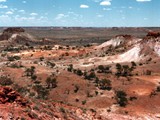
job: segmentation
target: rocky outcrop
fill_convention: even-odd
[[[115,36],[115,38],[118,37],[123,37],[125,39],[131,39],[133,36],[125,34],[123,35],[124,34]]]
[[[8,28],[3,31],[4,32],[0,35],[0,39],[1,41],[4,40],[8,40],[13,34],[17,34],[25,32],[26,31],[22,28],[18,27],[14,27],[12,28]]]
[[[27,101],[17,92],[12,89],[13,88],[7,87],[0,87],[0,104],[11,103],[15,102],[23,106],[26,106],[27,105]]]
[[[8,33],[12,33],[12,34],[24,32],[26,31],[22,28],[18,27],[14,27],[12,28],[8,28],[3,31],[3,34]]]
[[[109,46],[116,47],[121,47],[119,46],[123,47],[126,47],[131,46],[139,42],[140,41],[142,40],[134,37],[134,36],[129,35],[125,34],[127,35],[118,35],[111,39],[112,40],[107,41],[96,47],[96,49],[99,49],[104,48]]]
[[[160,32],[148,32],[147,37],[151,37],[155,38],[160,37]]]
[[[8,28],[3,31],[1,35],[0,33],[0,41],[7,41],[12,45],[17,45],[15,44],[24,45],[30,46],[37,45],[39,44],[40,45],[49,45],[56,42],[53,41],[48,39],[38,40],[36,39],[31,35],[26,32],[25,31],[23,28],[17,27],[11,27],[13,28]]]

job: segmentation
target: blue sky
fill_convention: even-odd
[[[156,27],[160,27],[160,0],[0,0],[0,26],[70,26],[93,27],[145,27],[149,26]]]

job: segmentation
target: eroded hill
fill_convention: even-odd
[[[7,101],[0,103],[0,107],[2,119],[37,119],[52,120],[56,119],[73,120],[104,120],[108,119],[121,120],[153,119],[155,120],[160,118],[159,112],[160,102],[159,103],[160,93],[160,65],[159,61],[160,50],[159,52],[160,44],[160,37],[158,32],[149,32],[145,37],[141,38],[129,35],[119,35],[101,44],[90,44],[83,46],[74,46],[57,44],[51,40],[46,39],[44,40],[39,40],[33,37],[32,37],[21,28],[12,28],[4,30],[0,38],[1,51],[0,56],[0,101]],[[18,103],[19,99],[25,101],[25,106]],[[3,92],[6,88],[10,90],[10,92]],[[7,34],[7,38],[3,36]],[[1,86],[10,86],[8,87],[3,87]],[[7,109],[11,107],[13,109]]]

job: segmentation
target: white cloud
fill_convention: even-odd
[[[32,24],[41,23],[47,22],[47,19],[49,18],[42,16],[41,16],[38,18],[37,18],[33,16],[29,17],[25,17],[18,15],[17,14],[14,18],[17,23],[22,23],[23,25],[24,22],[29,23],[34,23]]]
[[[104,1],[100,2],[100,5],[105,6],[110,6],[111,4],[111,0],[102,0]]]
[[[15,12],[13,11],[17,11],[17,8],[11,8],[10,11]]]
[[[148,20],[148,18],[144,18],[144,20]]]
[[[89,8],[89,6],[87,5],[82,4],[81,6],[80,4],[80,8]]]
[[[65,17],[68,17],[68,15],[62,14],[58,14],[55,19],[55,20],[59,20]]]
[[[149,2],[153,0],[151,0],[135,0],[138,2]]]
[[[26,10],[20,10],[17,12],[23,13],[24,15],[25,11]]]
[[[123,10],[117,10],[117,12],[122,13],[123,13]]]
[[[0,2],[6,2],[6,0],[0,0]]]
[[[123,6],[120,8],[124,9],[127,7]]]
[[[4,14],[10,15],[14,13],[11,11],[9,11]]]
[[[97,17],[101,18],[105,16],[103,15],[99,15],[101,14],[97,15]]]
[[[7,15],[1,15],[0,17],[3,18],[1,17],[6,18],[10,16]]]
[[[38,14],[36,13],[32,13],[29,15],[33,16],[37,16]]]
[[[15,18],[16,21],[21,21],[29,19],[26,17],[21,17],[18,15],[16,15]]]
[[[27,1],[23,1],[21,2],[25,4],[26,2]]]
[[[95,2],[100,2],[102,0],[92,0]]]
[[[124,17],[123,15],[122,19],[126,19],[125,15]]]
[[[29,17],[28,20],[35,20],[37,18],[33,17]]]
[[[8,8],[8,6],[4,5],[0,5],[0,8],[5,9],[3,8]]]
[[[49,20],[48,19],[48,18],[44,16],[40,16],[40,18],[38,18],[38,20],[43,21]]]
[[[56,23],[57,24],[61,23],[62,24],[65,26],[67,25],[65,24],[71,23],[72,24],[77,23],[81,21],[82,21],[83,17],[83,15],[75,13],[76,12],[70,11],[64,14],[62,12],[61,14],[57,14],[57,15],[54,19]]]
[[[111,11],[113,9],[109,8],[103,8],[104,11]]]
[[[13,20],[10,19],[12,18],[7,15],[1,15],[0,18],[0,23],[3,24],[9,23]]]

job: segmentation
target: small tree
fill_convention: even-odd
[[[98,84],[100,80],[98,79],[100,78],[96,77],[94,82],[97,84]]]
[[[98,67],[99,71],[97,71],[101,73],[104,72],[105,69],[103,65],[99,65]]]
[[[160,86],[157,86],[156,91],[159,92],[160,92]]]
[[[12,79],[6,76],[1,76],[0,79],[0,84],[3,86],[9,85],[13,84],[13,81],[11,80]]]
[[[30,67],[32,68],[27,68],[25,72],[26,72],[27,76],[33,76],[35,72],[35,67],[33,66]]]
[[[117,102],[121,107],[125,107],[127,105],[128,101],[126,97],[127,97],[127,94],[123,91],[117,91],[116,94],[116,98]]]
[[[36,75],[32,75],[31,78],[32,80],[36,80],[37,78],[37,76]]]
[[[52,88],[58,87],[57,86],[57,82],[56,78],[52,78],[54,79],[51,79],[51,84]]]
[[[39,84],[35,84],[37,85],[33,86],[33,88],[38,94],[38,98],[43,99],[47,99],[49,92],[46,88]]]
[[[130,73],[129,66],[127,65],[123,65],[123,74],[121,75],[126,76],[130,75]]]
[[[123,69],[122,68],[121,64],[117,63],[116,66],[117,69],[119,70]]]
[[[18,56],[9,56],[8,59],[10,61],[20,60],[21,58]]]
[[[48,61],[47,60],[47,65],[51,66],[51,68],[54,68],[56,64],[52,62]]]
[[[111,88],[111,81],[107,79],[103,79],[99,81],[99,85],[98,83],[100,89],[105,90],[111,90],[112,86]]]
[[[44,60],[44,57],[41,57],[39,58],[41,62],[42,61]]]
[[[9,62],[10,61],[14,61],[15,60],[14,57],[10,56],[12,57],[8,57]]]
[[[74,92],[77,93],[79,89],[79,87],[80,86],[76,85],[75,86]]]
[[[48,76],[46,80],[47,88],[53,88],[57,87],[57,82],[56,78],[52,77],[54,76],[49,76],[49,78]]]
[[[75,72],[77,72],[77,75],[82,76],[83,74],[83,72],[79,69]]]
[[[118,77],[121,76],[122,72],[122,68],[121,64],[117,63],[116,65],[117,71],[115,75]]]
[[[88,77],[90,79],[88,80],[95,78],[96,77],[95,72],[91,72]]]
[[[131,63],[134,68],[136,65],[136,64],[133,60]]]
[[[74,65],[70,64],[67,69],[69,72],[72,72],[73,68],[73,66]]]

